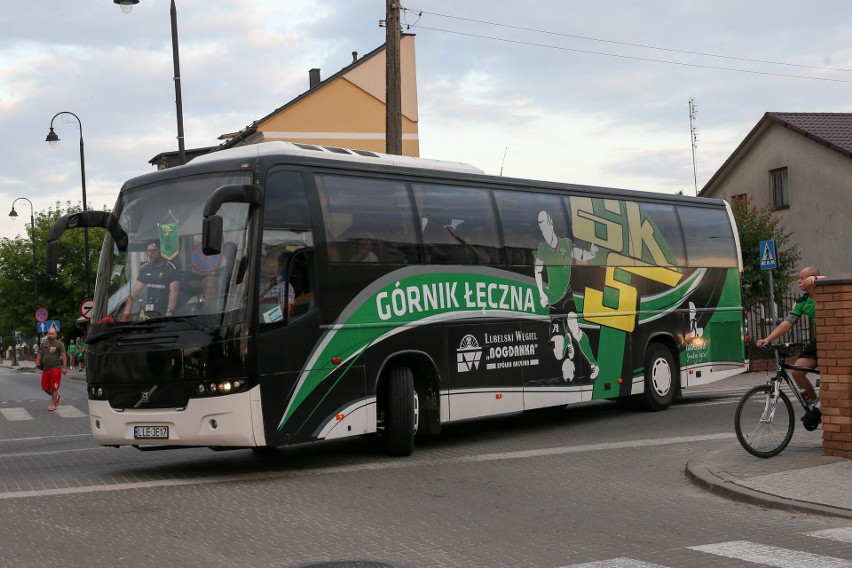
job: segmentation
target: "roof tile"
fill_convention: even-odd
[[[798,113],[768,112],[768,117],[783,123],[804,134],[835,147],[848,153],[852,153],[852,113]]]

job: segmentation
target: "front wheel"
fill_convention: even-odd
[[[756,457],[767,458],[777,455],[788,445],[794,432],[795,418],[793,406],[785,393],[779,390],[777,398],[774,394],[773,386],[766,384],[756,386],[749,390],[738,403],[735,414],[735,427],[737,438],[744,449]]]
[[[414,379],[411,370],[405,366],[391,369],[387,393],[387,403],[385,425],[386,447],[388,454],[395,456],[409,456],[413,452],[414,444],[414,437],[417,431],[417,426],[419,415],[418,400],[414,385]]]

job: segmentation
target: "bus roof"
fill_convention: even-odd
[[[464,173],[484,174],[484,171],[467,163],[379,153],[370,151],[278,141],[271,141],[213,152],[195,158],[192,162],[197,164],[227,158],[252,158],[280,154],[309,157],[322,157],[368,164],[377,164]]]
[[[461,177],[469,181],[484,183],[498,183],[504,187],[534,187],[539,189],[559,192],[570,191],[616,198],[650,199],[654,201],[683,202],[718,207],[726,205],[722,199],[660,193],[640,190],[490,175],[478,168],[467,163],[387,154],[355,149],[280,141],[270,141],[215,151],[196,157],[186,165],[150,173],[128,180],[122,189],[150,182],[162,175],[173,177],[182,175],[181,169],[199,166],[203,169],[218,162],[270,158],[282,156],[311,161],[316,164],[326,161],[330,165],[336,162],[340,168],[347,163],[354,169],[382,169],[401,168],[413,173],[418,170],[428,176],[446,174],[447,178],[457,179]]]

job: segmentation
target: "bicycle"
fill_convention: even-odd
[[[786,363],[780,353],[781,349],[790,345],[767,344],[766,347],[772,348],[777,372],[764,384],[753,387],[743,395],[737,406],[735,414],[735,427],[737,438],[744,449],[756,457],[767,458],[777,455],[788,445],[793,435],[795,424],[795,415],[793,406],[787,394],[781,389],[785,383],[806,412],[809,408],[799,389],[786,370],[798,370],[819,375],[819,370],[815,368],[801,367]],[[804,426],[808,430],[813,432],[819,425],[814,423],[813,427]]]

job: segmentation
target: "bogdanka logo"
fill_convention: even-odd
[[[478,342],[474,336],[468,334],[463,337],[460,343],[459,349],[457,351],[457,356],[458,372],[461,373],[477,369],[482,354],[482,350]]]

